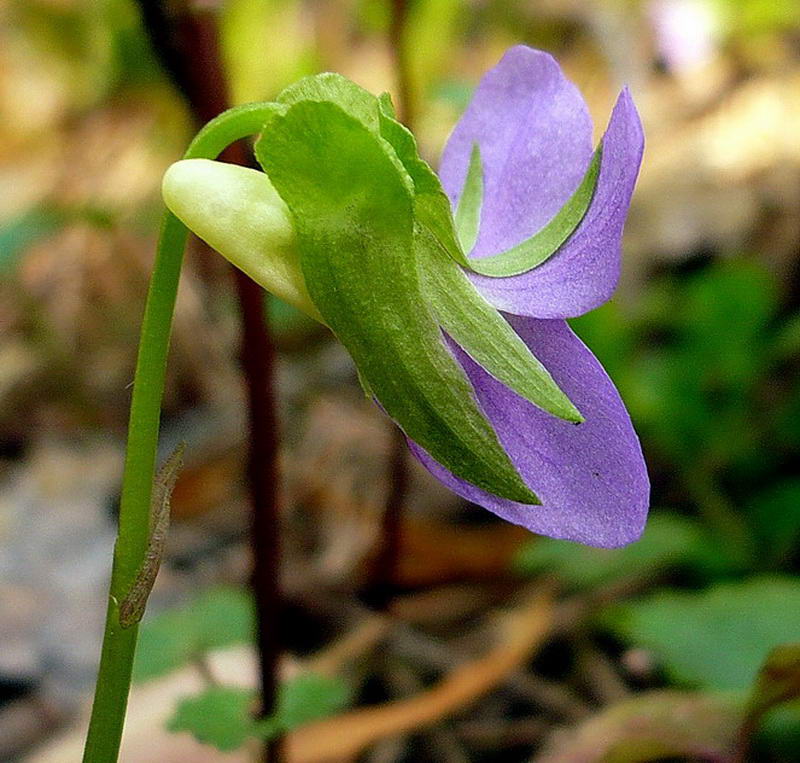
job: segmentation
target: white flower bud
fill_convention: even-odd
[[[300,267],[291,217],[287,207],[263,172],[235,165],[203,159],[190,159],[176,162],[168,168],[163,178],[162,193],[167,207],[193,232],[267,290],[321,322],[322,318],[310,298]]]

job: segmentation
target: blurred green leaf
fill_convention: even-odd
[[[666,569],[682,566],[706,566],[717,563],[717,557],[702,528],[695,521],[672,514],[658,513],[651,516],[641,539],[627,546],[616,549],[597,549],[565,541],[546,538],[533,539],[520,549],[514,561],[514,567],[522,575],[534,575],[547,572],[556,573],[570,588],[583,589],[612,581],[623,577],[653,575]]]
[[[474,93],[474,84],[461,79],[444,79],[432,89],[433,96],[444,103],[450,105],[456,115],[464,112],[468,105]]]
[[[794,700],[779,705],[766,713],[755,736],[751,760],[767,760],[793,761],[800,747],[800,700]]]
[[[226,686],[214,686],[197,695],[179,700],[173,715],[167,723],[168,730],[175,732],[185,731],[190,733],[201,743],[212,745],[218,749],[225,752],[237,749],[243,745],[247,739],[258,735],[260,730],[253,713],[256,708],[254,693],[250,690]]]
[[[180,700],[166,727],[173,732],[188,731],[199,741],[213,746],[222,751],[229,751],[239,748],[250,738],[267,739],[279,733],[291,730],[304,724],[332,715],[346,706],[349,701],[349,689],[341,680],[309,673],[301,675],[282,685],[279,692],[277,712],[269,718],[258,719],[253,716],[257,706],[256,694],[249,689],[227,686],[213,686],[196,695]]]
[[[608,610],[603,620],[612,631],[628,642],[651,650],[675,682],[715,689],[744,689],[751,685],[770,648],[797,638],[800,628],[800,581],[791,578],[761,577],[742,582],[720,584],[701,592],[659,592],[642,599],[618,604]]]
[[[685,298],[682,308],[686,334],[683,343],[684,350],[696,360],[696,366],[705,385],[723,385],[740,388],[758,377],[765,350],[764,334],[777,308],[777,288],[773,277],[763,266],[747,260],[738,259],[718,263],[710,270],[693,278],[683,287]]]
[[[753,464],[759,452],[767,419],[754,415],[764,393],[759,389],[769,372],[773,337],[772,324],[778,309],[777,291],[773,276],[762,266],[750,260],[739,258],[714,263],[688,276],[666,276],[652,282],[639,305],[624,314],[614,302],[570,323],[596,352],[614,378],[644,437],[682,470],[694,468],[699,453],[706,462],[736,465]]]
[[[57,210],[45,207],[30,210],[21,215],[0,223],[0,272],[13,267],[25,250],[39,240],[51,235],[63,225],[65,220],[64,214]]]
[[[787,559],[800,537],[800,478],[791,478],[776,483],[757,494],[749,501],[749,516],[755,531],[759,537],[763,551],[764,562],[775,564]]]
[[[348,687],[341,679],[324,676],[312,673],[305,673],[282,685],[279,696],[278,710],[276,718],[283,728],[287,730],[331,715],[339,711],[350,702],[350,692]]]
[[[800,312],[787,319],[778,331],[775,340],[772,344],[771,349],[771,353],[772,359],[780,361],[783,360],[796,359],[800,353]]]
[[[251,641],[254,633],[254,614],[251,596],[245,590],[230,588],[216,588],[206,592],[180,608],[146,618],[141,625],[133,675],[135,681],[143,681],[165,674],[182,666],[194,657],[212,649]]]

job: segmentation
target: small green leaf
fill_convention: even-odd
[[[549,373],[506,321],[477,291],[458,264],[442,253],[431,240],[427,231],[418,228],[415,237],[415,246],[426,296],[441,326],[477,363],[498,380],[535,405],[560,418],[574,422],[584,421],[582,415],[557,385]]]
[[[641,600],[622,603],[612,608],[606,616],[606,623],[625,640],[653,651],[676,682],[723,690],[744,689],[751,685],[769,650],[783,643],[794,640],[800,632],[800,582],[792,578],[762,577],[742,582],[720,584],[701,592],[659,592]]]
[[[459,199],[455,215],[455,223],[461,245],[465,252],[470,252],[474,246],[479,234],[481,210],[483,199],[483,179],[481,159],[479,146],[475,142],[472,149],[467,175],[461,195]],[[474,269],[474,263],[469,265]]]
[[[211,745],[222,751],[231,751],[239,748],[250,738],[268,739],[306,724],[333,715],[346,707],[350,699],[350,692],[346,684],[340,679],[308,673],[300,675],[280,686],[276,712],[272,716],[260,719],[255,716],[257,697],[253,690],[230,686],[212,686],[196,695],[180,700],[166,727],[173,732],[189,732],[202,743]]]
[[[312,299],[328,325],[348,349],[361,373],[383,407],[408,435],[454,474],[496,495],[529,504],[538,500],[521,479],[477,404],[470,383],[446,346],[422,289],[413,246],[413,183],[390,145],[334,103],[302,101],[291,106],[285,114],[275,116],[256,145],[257,157],[294,216],[302,270]]]
[[[600,171],[602,148],[598,146],[585,175],[575,192],[548,224],[533,236],[510,249],[496,255],[470,260],[470,266],[475,272],[492,277],[508,277],[526,272],[544,263],[567,241],[583,219],[592,201]],[[459,220],[458,211],[455,219]],[[469,174],[466,182],[470,182]]]
[[[250,738],[260,734],[261,730],[253,714],[256,707],[254,694],[251,690],[227,686],[213,686],[197,695],[185,698],[179,701],[174,713],[167,724],[168,731],[177,732],[189,732],[201,743],[211,745],[224,752],[236,750]]]
[[[277,98],[282,105],[291,105],[303,101],[334,103],[361,122],[370,132],[383,138],[389,142],[414,184],[414,212],[419,221],[428,228],[445,251],[463,265],[468,266],[468,261],[461,249],[455,235],[449,200],[441,186],[438,176],[419,155],[416,141],[412,133],[397,120],[390,94],[384,93],[378,98],[346,78],[334,73],[325,73],[305,78],[285,89]]]
[[[134,666],[134,681],[141,681],[154,678],[181,667],[196,655],[212,649],[250,641],[254,632],[254,619],[252,598],[246,591],[233,588],[217,588],[209,590],[183,606],[145,619],[140,628],[139,639]]]
[[[754,496],[748,503],[748,513],[763,550],[762,562],[778,565],[789,559],[800,537],[800,478],[794,477],[776,482]]]
[[[283,728],[289,730],[305,724],[334,714],[346,707],[350,700],[350,689],[341,679],[310,673],[300,675],[281,686],[279,697],[277,718]]]
[[[16,263],[17,259],[26,249],[37,241],[51,235],[64,225],[66,217],[61,211],[46,207],[32,209],[14,218],[0,223],[0,272],[11,267]]]

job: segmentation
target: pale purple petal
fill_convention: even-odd
[[[590,207],[580,225],[564,245],[544,264],[524,274],[506,278],[490,278],[474,274],[469,276],[484,297],[497,308],[515,314],[543,318],[562,318],[580,315],[606,302],[615,289],[620,271],[622,232],[642,157],[644,141],[641,123],[627,88],[621,93],[613,111],[603,142],[603,153],[598,184]],[[496,253],[488,250],[480,254]]]
[[[541,499],[542,506],[528,506],[494,496],[452,475],[412,442],[408,443],[418,459],[444,484],[459,495],[490,510],[501,517],[543,535],[572,540],[599,547],[618,547],[638,538],[644,526],[649,503],[649,482],[638,438],[618,393],[599,362],[563,320],[542,320],[507,315],[507,319],[587,419],[579,426],[553,417],[524,400],[488,374],[453,344],[453,350],[472,382],[479,403],[520,474]]]
[[[535,233],[557,213],[582,179],[591,157],[591,120],[580,92],[563,74],[559,65],[549,54],[523,46],[510,48],[498,64],[483,77],[468,108],[455,128],[443,153],[440,175],[444,188],[455,206],[465,180],[473,144],[480,146],[484,180],[484,202],[481,214],[481,228],[473,255],[483,256],[504,250]]]

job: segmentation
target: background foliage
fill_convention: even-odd
[[[411,86],[409,107],[424,156],[434,162],[478,78],[511,43],[524,42],[553,52],[586,96],[600,136],[619,85],[629,82],[645,123],[648,145],[626,235],[622,285],[614,301],[572,323],[618,385],[641,436],[653,482],[653,517],[640,543],[610,552],[529,536],[449,497],[422,472],[413,471],[391,615],[371,615],[362,602],[380,535],[389,434],[380,414],[362,401],[353,369],[330,337],[275,299],[268,306],[281,351],[280,402],[284,425],[285,558],[287,678],[278,714],[262,727],[252,721],[251,621],[241,480],[241,401],[232,290],[221,260],[198,248],[191,253],[179,301],[165,413],[165,442],[188,440],[188,465],[176,489],[169,552],[142,635],[136,671],[141,687],[131,703],[130,745],[164,746],[160,761],[215,754],[185,734],[243,755],[255,739],[331,716],[352,739],[390,718],[360,749],[371,760],[611,760],[730,759],[745,718],[756,728],[753,760],[791,761],[800,755],[797,655],[774,657],[755,680],[772,647],[800,640],[800,268],[800,3],[761,0],[417,1],[410,3],[403,42]],[[194,132],[185,106],[159,69],[130,0],[9,0],[0,7],[0,728],[0,758],[67,759],[72,729],[93,679],[135,343],[158,217],[160,176]],[[390,40],[392,5],[381,0],[229,0],[218,5],[220,36],[233,101],[267,99],[300,75],[330,68],[377,92],[398,89]],[[529,647],[489,682],[488,644],[507,654],[520,632]],[[480,687],[450,706],[457,666]],[[554,583],[558,590],[549,616],[525,597]],[[532,618],[549,623],[540,637],[522,627]],[[357,717],[345,708],[363,705],[385,713]],[[420,706],[433,686],[444,704]]]

